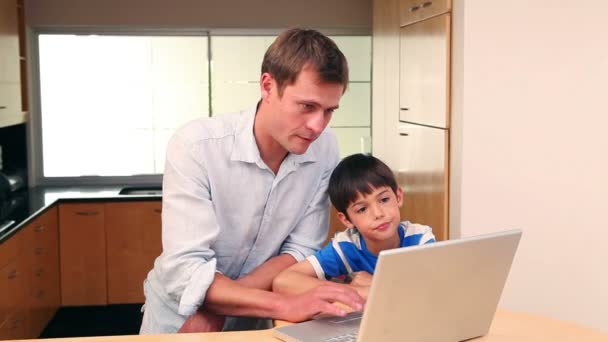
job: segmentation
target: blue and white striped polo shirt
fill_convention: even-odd
[[[356,228],[350,228],[337,233],[329,244],[315,254],[308,257],[307,259],[312,265],[319,279],[328,279],[332,277],[349,274],[354,272],[363,271],[373,274],[377,261],[378,257],[369,251],[361,234]],[[398,228],[398,232],[400,239],[400,247],[414,246],[434,242],[435,238],[430,227],[423,225],[410,223],[409,221],[403,221]]]

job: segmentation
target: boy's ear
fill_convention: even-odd
[[[400,207],[404,204],[403,203],[404,192],[401,186],[397,186],[396,197],[399,208]]]
[[[337,216],[340,221],[348,228],[353,228],[354,226],[346,216],[345,214],[341,212],[337,212]]]

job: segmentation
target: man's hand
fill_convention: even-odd
[[[178,331],[178,333],[184,333],[207,332],[217,332],[222,330],[225,319],[225,316],[215,314],[199,309],[197,312],[189,317]]]
[[[356,311],[360,311],[363,309],[364,301],[355,289],[345,285],[328,283],[303,293],[295,295],[286,295],[286,299],[281,303],[281,307],[276,318],[293,322],[298,322],[310,319],[319,314],[324,314],[338,316],[344,316],[349,312],[335,304],[337,302],[345,305]]]

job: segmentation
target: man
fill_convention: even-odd
[[[272,280],[279,272],[316,251],[326,237],[328,222],[328,200],[326,190],[330,175],[339,158],[335,136],[325,129],[348,84],[348,68],[345,58],[332,40],[313,30],[292,29],[281,34],[269,48],[264,57],[260,82],[261,99],[256,108],[243,112],[196,120],[179,129],[168,144],[163,186],[163,252],[157,259],[144,284],[146,301],[141,333],[157,333],[211,331],[236,328],[243,329],[264,326],[268,321],[237,319],[233,317],[273,318],[300,321],[321,313],[344,315],[345,311],[331,303],[338,301],[360,310],[364,302],[354,290],[329,284],[300,295],[287,295],[270,292]]]

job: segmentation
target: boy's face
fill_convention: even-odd
[[[365,194],[359,193],[357,198],[347,207],[346,211],[348,218],[342,213],[338,213],[338,218],[349,228],[356,227],[367,241],[377,243],[385,240],[394,239],[397,233],[397,229],[400,222],[400,208],[403,203],[403,190],[398,186],[396,193],[389,186],[381,186],[383,187],[373,188],[371,194]]]
[[[269,121],[268,133],[276,143],[282,147],[286,152],[303,155],[314,140],[318,138],[329,122],[335,109],[337,109],[345,87],[340,84],[323,82],[319,79],[318,72],[308,67],[304,67],[300,72],[295,82],[285,86],[280,96],[276,82],[270,74],[265,73],[262,77],[262,97],[268,107],[272,117]]]

